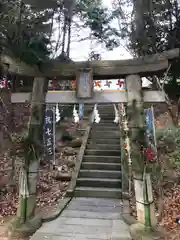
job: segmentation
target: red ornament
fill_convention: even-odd
[[[99,80],[94,82],[95,86],[95,87],[99,87],[100,89],[101,85],[101,81]]]
[[[117,84],[115,84],[119,86],[120,89],[123,85],[124,83],[124,80],[123,79],[119,79]]]
[[[56,78],[53,78],[52,81],[52,87],[54,91],[57,87],[57,82]]]
[[[149,148],[146,149],[146,154],[150,162],[152,162],[154,159],[154,155],[151,149]]]
[[[0,86],[1,84],[0,88],[6,88],[6,86],[7,82],[5,78],[4,77],[1,81],[1,82]]]
[[[76,80],[72,80],[71,83],[72,89],[76,89]]]

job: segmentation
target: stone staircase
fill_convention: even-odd
[[[88,140],[77,181],[74,195],[77,197],[116,198],[121,198],[122,194],[121,187],[121,169],[120,146],[119,125],[113,122],[114,118],[114,109],[112,104],[104,105],[98,105],[99,115],[100,113],[101,120],[99,124],[93,124]]]

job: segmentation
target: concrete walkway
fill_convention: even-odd
[[[120,200],[114,199],[83,198],[74,198],[69,204],[67,208],[63,212],[59,218],[53,221],[44,224],[29,240],[131,240],[128,227],[123,221],[121,215],[121,205]]]

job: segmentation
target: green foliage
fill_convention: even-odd
[[[23,61],[29,64],[35,64],[39,66],[50,58],[52,52],[57,53],[61,47],[62,54],[69,56],[69,53],[66,53],[70,47],[65,50],[63,46],[70,46],[71,40],[71,32],[74,27],[78,30],[84,28],[90,28],[92,34],[88,38],[95,39],[99,42],[105,44],[106,48],[111,50],[115,47],[119,46],[119,36],[117,30],[111,26],[112,21],[116,16],[115,12],[104,7],[101,0],[89,1],[91,0],[77,0],[75,8],[72,13],[75,17],[73,20],[73,24],[70,23],[70,31],[67,25],[69,23],[64,15],[66,7],[71,8],[74,3],[74,0],[68,0],[68,2],[53,0],[48,1],[26,0],[2,0],[0,4],[0,19],[1,23],[0,30],[0,52],[12,55],[19,58]],[[58,31],[56,35],[59,35],[59,39],[55,42],[53,40],[53,35],[54,29]],[[64,58],[60,60],[64,61]],[[81,22],[79,23],[79,18]],[[68,37],[64,37],[68,35]]]
[[[101,0],[92,1],[86,0],[79,0],[78,2],[77,0],[76,10],[79,15],[82,22],[84,22],[83,26],[84,28],[89,27],[91,31],[91,35],[97,40],[101,43],[104,43],[107,49],[111,50],[119,46],[119,36],[117,36],[117,32],[116,29],[111,26],[112,21],[115,17],[114,12],[103,6]]]
[[[169,159],[172,164],[175,164],[175,162],[180,162],[180,127],[174,127],[170,129],[166,129],[158,130],[156,134],[157,138],[157,142],[158,150],[160,153],[165,155],[168,156]]]
[[[167,50],[175,48],[180,48],[180,1],[176,0],[161,0],[157,1],[149,0],[139,0],[135,1],[131,0],[127,1],[120,1],[114,0],[116,4],[115,5],[114,9],[120,13],[116,16],[119,22],[119,32],[121,39],[126,38],[127,43],[127,47],[133,55],[137,56],[141,56],[153,54],[161,52]],[[176,81],[180,76],[180,60],[176,60],[171,62],[172,66],[168,74],[169,78],[169,82],[165,84],[165,90],[166,92],[172,100],[177,100],[180,96],[180,87]],[[127,9],[132,9],[128,13]]]
[[[50,12],[38,12],[34,10],[29,6],[25,5],[22,1],[15,0],[11,1],[1,0],[0,11],[1,9],[0,18],[1,23],[0,30],[0,48],[1,52],[3,52],[14,55],[14,56],[19,58],[23,61],[29,64],[35,64],[39,65],[47,59],[50,53],[48,47],[49,41],[48,36],[50,29],[48,22],[52,15],[52,11]]]

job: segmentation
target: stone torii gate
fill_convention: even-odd
[[[144,126],[144,121],[141,113],[143,108],[142,106],[143,102],[164,102],[165,98],[164,93],[160,91],[142,91],[142,77],[151,76],[163,73],[169,67],[169,61],[179,57],[180,53],[179,49],[174,49],[169,51],[136,59],[115,61],[95,61],[79,62],[64,64],[59,63],[56,61],[51,61],[47,64],[42,65],[41,72],[36,68],[28,66],[16,60],[3,56],[1,62],[9,64],[9,72],[17,75],[34,77],[33,91],[32,94],[28,93],[13,93],[11,99],[13,103],[31,101],[31,108],[40,113],[42,110],[44,103],[54,103],[58,102],[65,103],[76,103],[80,102],[89,103],[120,103],[118,102],[127,103],[128,109],[133,110],[135,101],[137,111],[134,112],[134,120],[131,118],[130,125],[131,131],[137,133],[137,129]],[[126,92],[93,92],[93,80],[108,79],[117,79],[120,78],[125,78]],[[29,190],[29,196],[26,203],[29,207],[26,211],[26,219],[34,217],[36,185],[35,183],[37,176],[38,163],[32,162],[29,166],[29,172],[28,179],[31,186]],[[72,80],[76,78],[76,91],[55,92],[47,92],[47,78],[51,78],[56,77],[65,80]],[[29,133],[30,135],[34,134],[34,138],[40,139],[38,134],[42,122],[41,118],[34,114],[33,110],[30,119],[30,128]],[[137,151],[139,151],[139,146],[133,139],[132,144],[132,161],[137,159]],[[144,207],[143,202],[139,208],[139,212],[138,219],[143,222]],[[141,178],[143,169],[140,169]],[[136,138],[137,134],[131,134]],[[31,184],[33,178],[34,182]]]
[[[54,77],[64,80],[70,80],[77,79],[76,91],[65,91],[57,92],[59,91],[48,92],[45,97],[45,103],[51,103],[59,102],[62,103],[78,103],[81,99],[85,103],[107,103],[111,102],[114,103],[121,102],[128,103],[128,94],[129,92],[132,99],[138,94],[133,90],[136,81],[134,77],[132,81],[128,80],[125,81],[126,87],[126,93],[122,92],[114,92],[113,94],[109,92],[93,92],[93,80],[127,78],[127,76],[138,75],[139,79],[143,77],[156,75],[165,71],[168,67],[171,60],[179,57],[179,49],[174,49],[169,51],[136,59],[125,60],[103,61],[79,62],[64,64],[60,64],[57,60],[53,60],[48,63],[43,65],[41,72],[35,67],[30,67],[23,63],[5,56],[2,57],[2,62],[9,64],[9,72],[17,75],[34,77],[34,86],[36,81],[40,81],[40,88],[44,89],[44,85],[43,83],[48,77],[50,79]],[[143,91],[143,98],[144,102],[163,102],[165,97],[162,91]],[[12,96],[12,102],[27,102],[31,100],[31,94],[23,93],[14,93]],[[84,80],[80,77],[86,72],[87,80],[87,85],[85,89],[82,84]],[[37,91],[41,92],[40,89]]]
[[[92,61],[69,63],[62,64],[55,60],[51,60],[50,62],[43,65],[40,72],[36,67],[29,66],[15,59],[6,56],[2,56],[1,62],[9,64],[9,73],[10,73],[22,76],[29,76],[34,77],[34,88],[37,81],[40,83],[38,92],[44,91],[44,85],[48,77],[49,79],[56,77],[63,80],[70,80],[77,79],[77,91],[68,91],[60,92],[56,91],[47,93],[45,97],[45,103],[52,103],[58,102],[65,103],[78,103],[81,99],[85,103],[105,103],[110,102],[114,103],[119,102],[128,102],[128,95],[130,95],[132,99],[138,94],[133,90],[136,81],[133,76],[133,80],[126,80],[126,93],[120,92],[114,92],[113,94],[109,92],[93,92],[93,80],[98,79],[111,79],[126,78],[131,75],[138,75],[137,79],[143,77],[156,75],[165,71],[168,67],[171,60],[179,57],[179,49],[174,49],[163,53],[142,57],[142,58],[126,60],[102,61]],[[144,102],[164,102],[164,94],[159,91],[144,91],[143,96]],[[12,96],[12,102],[26,102],[31,100],[35,101],[35,99],[30,99],[33,94],[21,93],[14,93]],[[88,80],[87,89],[83,88],[81,76],[83,72],[87,73]],[[36,98],[40,97],[40,93]]]

